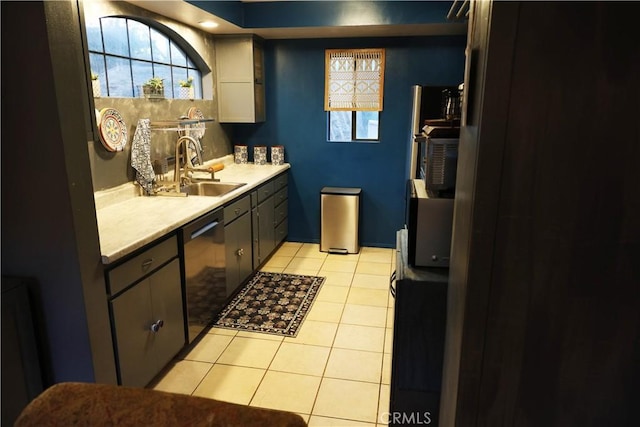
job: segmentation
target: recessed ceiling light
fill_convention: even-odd
[[[211,21],[201,21],[200,20],[199,25],[205,28],[216,28],[219,24],[215,22]]]

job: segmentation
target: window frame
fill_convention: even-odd
[[[325,49],[325,84],[324,109],[327,113],[327,142],[380,142],[380,125],[383,106],[385,63],[386,50],[382,48],[368,48],[366,49]],[[376,138],[358,138],[358,130],[359,124],[358,113],[376,112],[378,126]],[[350,139],[332,139],[332,121],[332,115],[334,113],[351,113],[350,126]]]
[[[380,118],[381,112],[376,111],[378,120],[378,133],[377,138],[358,138],[357,135],[357,115],[358,111],[327,111],[327,141],[333,143],[348,143],[352,142],[359,143],[380,143]],[[351,113],[351,126],[350,139],[346,140],[335,139],[331,139],[331,113]]]
[[[192,77],[194,81],[193,85],[196,99],[203,99],[203,74],[210,71],[202,59],[189,44],[177,33],[162,25],[151,20],[136,17],[119,15],[109,15],[96,18],[100,40],[98,51],[88,39],[89,64],[93,74],[95,66],[100,72],[98,73],[102,93],[104,97],[137,98],[142,97],[141,86],[145,81],[152,77],[162,77],[165,81],[165,98],[174,99],[180,99],[179,81]],[[125,27],[127,48],[127,55],[108,53],[105,45],[103,19],[123,19]],[[128,82],[131,86],[129,96],[113,95],[110,85],[109,69],[107,65],[109,60],[115,60],[126,61],[129,73]],[[129,21],[144,25],[148,33],[150,50],[150,59],[141,58],[137,55],[132,55],[130,27]],[[153,53],[154,37],[162,36],[168,46],[168,60],[164,62],[154,58]],[[153,75],[147,76],[141,81],[136,81],[135,72],[135,63],[139,64],[144,63],[149,64]],[[173,60],[173,56],[175,51],[185,58],[184,65]],[[157,70],[165,68],[171,80],[167,81],[165,74],[159,74]],[[100,67],[96,66],[96,61],[100,61]],[[87,38],[93,37],[87,32]],[[182,78],[177,75],[187,76]]]

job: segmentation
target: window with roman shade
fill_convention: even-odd
[[[383,111],[383,99],[385,56],[385,50],[380,48],[374,49],[328,49],[325,53],[325,111]]]

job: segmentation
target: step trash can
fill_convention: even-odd
[[[321,226],[320,251],[324,252],[344,254],[354,254],[359,252],[359,212],[361,188],[325,187],[321,191]]]

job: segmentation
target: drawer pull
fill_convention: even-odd
[[[154,259],[152,258],[148,258],[142,262],[142,269],[144,270],[148,269],[151,265],[152,263],[153,265]]]
[[[244,250],[245,249],[241,248],[239,249],[238,249],[236,253],[237,253],[237,256],[243,256],[244,254]]]
[[[238,209],[237,207],[234,211],[234,212],[236,216],[239,215],[240,211],[239,207]]]
[[[163,320],[160,319],[155,322],[151,324],[150,328],[152,332],[156,333],[162,328],[164,324]]]

